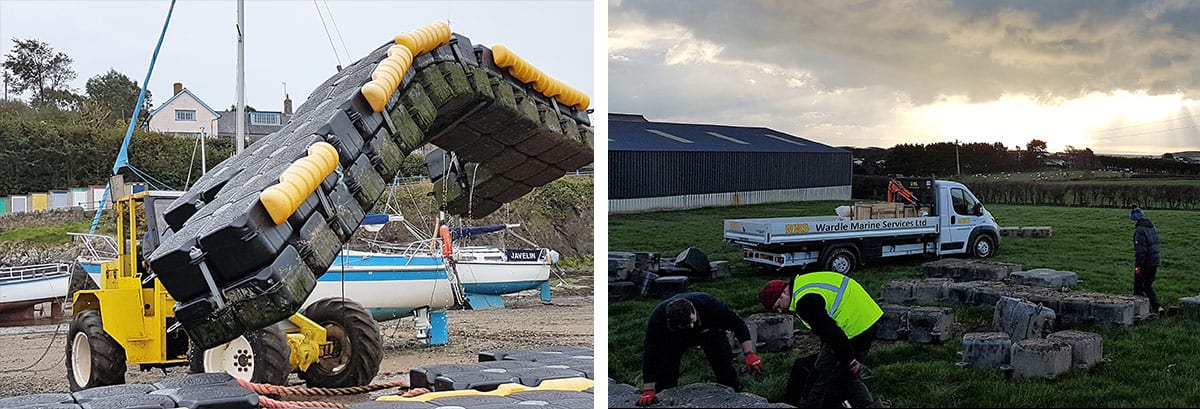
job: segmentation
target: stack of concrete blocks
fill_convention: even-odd
[[[1149,305],[1146,297],[1097,293],[1064,292],[1058,289],[1023,285],[1009,285],[1001,282],[985,281],[951,283],[948,287],[948,301],[970,305],[994,305],[1004,296],[1023,299],[1051,308],[1057,312],[1057,323],[1059,327],[1071,327],[1087,324],[1095,324],[1109,326],[1127,326],[1145,319],[1149,316]]]
[[[925,277],[934,278],[950,278],[957,282],[974,281],[996,281],[1006,279],[1012,272],[1022,271],[1022,266],[1018,264],[948,258],[925,263],[922,266],[922,272]]]
[[[755,347],[757,353],[762,346],[762,342],[760,342],[758,328],[758,323],[747,320],[744,320],[747,326],[749,333],[751,342]],[[741,360],[743,351],[741,345],[732,331],[725,331],[726,338],[732,354],[733,354]]]
[[[651,252],[609,252],[609,301],[613,302],[629,300],[639,297],[667,298],[678,293],[685,292],[689,283],[689,276],[697,274],[693,268],[692,261],[701,260],[706,274],[710,274],[711,269],[706,257],[701,252],[697,257],[694,253],[699,251],[692,248],[684,252],[680,257],[687,255],[687,261],[682,263],[673,261],[663,262],[659,254]]]
[[[657,393],[658,403],[648,406],[652,408],[793,408],[795,407],[784,403],[772,403],[763,397],[744,392],[740,393],[727,386],[713,383],[697,383],[666,389]],[[636,403],[641,393],[638,388],[624,384],[618,384],[610,378],[609,383],[609,408],[637,408]]]
[[[1052,236],[1052,227],[1048,226],[1033,226],[1029,227],[1000,227],[999,232],[1002,237],[1016,237],[1039,238],[1046,238]]]
[[[941,343],[953,339],[953,328],[955,323],[953,310],[947,308],[914,306],[904,306],[889,304],[882,304],[881,308],[884,314],[876,325],[876,338],[883,340],[901,340],[919,343]]]
[[[994,308],[993,324],[1002,332],[974,333],[964,335],[963,364],[983,368],[1011,368],[1014,379],[1035,378],[1053,378],[1075,367],[1089,368],[1102,360],[1102,338],[1097,334],[1073,330],[1051,332],[1055,321],[1055,312],[1045,306],[1006,296],[1002,296]],[[1003,347],[1009,343],[1012,347],[1006,352]],[[1010,362],[1008,366],[1003,365],[1005,361]]]

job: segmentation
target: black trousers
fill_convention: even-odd
[[[1156,313],[1161,306],[1158,299],[1155,291],[1153,285],[1156,275],[1158,266],[1144,266],[1140,268],[1140,274],[1136,275],[1134,281],[1134,295],[1146,296],[1149,300],[1151,312]]]
[[[834,349],[831,345],[823,343],[820,353],[799,358],[793,364],[789,378],[785,400],[792,405],[803,408],[842,408],[842,401],[849,401],[852,407],[870,407],[874,401],[873,395],[862,380],[855,376],[844,363],[839,363]],[[875,336],[875,328],[873,324],[869,329],[849,340],[855,354],[855,359],[864,364]]]
[[[655,382],[655,390],[659,391],[677,386],[680,373],[680,368],[683,355],[689,350],[696,346],[700,346],[715,376],[718,383],[731,387],[736,391],[741,391],[741,385],[732,363],[733,355],[725,331],[710,331],[683,337],[672,337],[670,343],[665,350],[664,365],[659,369],[658,376]]]

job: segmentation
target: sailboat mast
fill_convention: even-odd
[[[245,124],[244,55],[244,0],[237,0],[237,19],[238,39],[236,85],[237,105],[236,110],[236,153],[240,153],[244,149],[245,143]]]

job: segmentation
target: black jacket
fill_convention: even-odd
[[[1156,266],[1160,265],[1160,244],[1157,231],[1150,219],[1142,219],[1137,222],[1134,237],[1135,266],[1141,267]]]
[[[647,326],[643,357],[643,382],[648,383],[657,381],[657,369],[663,367],[667,349],[683,348],[696,343],[688,343],[689,339],[705,335],[715,335],[711,333],[717,331],[723,339],[723,331],[732,331],[739,342],[750,341],[750,333],[744,321],[721,301],[710,294],[697,292],[678,294],[660,303],[651,314]],[[673,332],[667,327],[666,307],[670,302],[682,298],[689,300],[695,308],[699,326],[690,330]]]

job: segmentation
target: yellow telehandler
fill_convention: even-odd
[[[191,372],[224,372],[252,382],[284,384],[289,374],[295,370],[312,387],[337,387],[365,385],[377,375],[382,357],[381,337],[378,326],[366,309],[354,301],[341,298],[327,298],[308,305],[304,315],[296,314],[278,324],[247,333],[231,342],[203,351],[191,349],[186,333],[174,318],[175,301],[145,264],[140,249],[152,249],[163,235],[170,233],[161,212],[185,192],[165,191],[144,191],[114,196],[112,211],[116,219],[117,257],[99,264],[99,289],[77,291],[73,299],[73,317],[68,334],[66,350],[66,368],[71,390],[76,391],[92,387],[124,383],[128,363],[138,365],[142,369],[188,365]],[[120,181],[114,181],[114,193],[124,190]]]

